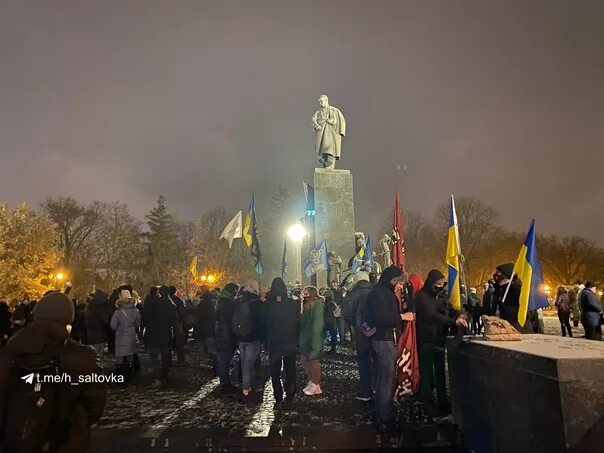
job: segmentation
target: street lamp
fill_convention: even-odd
[[[56,274],[56,278],[58,281],[62,281],[64,278],[64,274],[61,272],[60,272]]]
[[[302,278],[301,263],[301,252],[302,242],[305,237],[307,233],[303,225],[299,223],[296,223],[289,227],[287,231],[288,236],[296,245],[296,257],[297,281],[301,282]]]

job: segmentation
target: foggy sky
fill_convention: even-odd
[[[217,205],[243,210],[252,191],[256,193],[260,218],[275,187],[281,183],[302,200],[302,178],[311,182],[316,160],[310,119],[323,92],[346,116],[348,127],[339,168],[351,169],[354,176],[357,227],[374,235],[391,211],[396,188],[401,190],[403,207],[429,214],[451,194],[476,196],[499,209],[503,226],[524,232],[533,216],[539,232],[584,235],[601,243],[604,218],[604,1],[329,1],[156,1],[98,0],[48,1],[0,0],[0,201],[37,203],[49,196],[70,195],[80,200],[125,201],[141,219],[163,192],[171,209],[183,220],[192,220]]]

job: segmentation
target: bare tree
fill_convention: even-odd
[[[544,274],[555,284],[570,284],[577,280],[592,279],[596,281],[601,281],[604,270],[604,251],[593,242],[587,239],[578,236],[566,237],[561,238],[554,235],[548,236],[539,236],[538,241]]]

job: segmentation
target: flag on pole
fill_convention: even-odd
[[[528,311],[549,306],[544,288],[542,272],[536,244],[535,225],[534,218],[531,223],[525,240],[522,246],[518,257],[515,263],[511,281],[514,275],[518,276],[522,283],[520,295],[518,317],[518,323],[524,327]]]
[[[393,216],[392,246],[391,252],[391,257],[393,264],[399,267],[404,271],[405,269],[405,261],[404,246],[403,229],[404,227],[402,215],[400,207],[400,196],[398,191],[396,194],[394,211]]]
[[[353,274],[361,270],[365,262],[366,254],[366,240],[361,241],[361,247],[354,257],[352,262],[351,271]]]
[[[364,267],[366,268],[367,272],[373,272],[373,261],[371,241],[370,236],[368,236],[366,241],[365,252],[365,263]]]
[[[307,211],[314,211],[315,208],[314,203],[314,187],[309,184],[307,184],[304,180],[303,182],[303,186]]]
[[[307,277],[310,277],[320,271],[324,271],[328,269],[327,250],[327,245],[325,240],[321,245],[318,250],[311,250],[309,258],[306,261],[304,267]]]
[[[257,274],[262,274],[264,270],[262,260],[261,252],[259,243],[259,239],[255,208],[255,199],[253,193],[248,206],[248,211],[242,233],[246,243],[250,249],[251,254],[255,261],[255,269]]]
[[[460,272],[460,245],[458,225],[454,199],[453,195],[451,195],[450,216],[448,235],[448,240],[445,260],[448,268],[448,288],[450,303],[456,311],[461,311],[461,295]]]
[[[234,238],[242,238],[242,214],[241,209],[235,216],[227,225],[221,234],[219,239],[226,239],[229,243],[229,248],[231,248]]]
[[[281,267],[281,276],[284,281],[288,280],[287,279],[287,239],[284,240]]]
[[[189,270],[194,278],[197,278],[197,260],[198,262],[197,256],[193,256],[189,268]]]

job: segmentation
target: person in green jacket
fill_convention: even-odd
[[[302,364],[305,372],[309,380],[307,385],[303,390],[305,394],[310,396],[322,394],[320,383],[321,377],[320,360],[323,352],[324,334],[324,305],[316,287],[309,286],[305,288],[303,292],[304,302],[301,320],[301,328],[299,340],[299,346]]]

